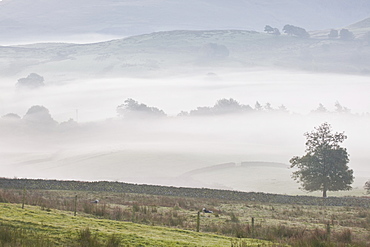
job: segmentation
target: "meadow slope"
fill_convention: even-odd
[[[6,245],[7,241],[4,235],[4,228],[11,229],[23,229],[22,236],[24,239],[19,241],[21,246],[33,239],[39,239],[48,242],[47,246],[84,246],[79,238],[78,232],[89,229],[93,237],[97,237],[96,242],[106,242],[112,236],[124,246],[218,246],[230,246],[232,238],[209,234],[169,228],[137,224],[126,222],[122,222],[103,219],[98,219],[85,216],[73,216],[73,213],[53,209],[51,210],[43,210],[39,207],[31,206],[26,206],[24,211],[19,204],[12,204],[0,203],[0,209],[1,213],[0,218],[1,222],[0,229],[2,236],[0,242]],[[271,242],[250,239],[244,241],[250,246],[272,246]]]

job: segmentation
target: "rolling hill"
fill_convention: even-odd
[[[239,69],[263,67],[305,70],[315,72],[370,73],[370,45],[359,40],[345,41],[337,39],[320,38],[302,39],[297,37],[285,35],[277,36],[258,32],[239,30],[215,30],[211,31],[179,31],[157,32],[104,42],[81,45],[75,44],[50,43],[19,46],[1,46],[0,62],[1,66],[0,73],[4,75],[23,75],[34,72],[49,75],[57,81],[56,74],[60,74],[98,76],[131,76],[157,73],[162,74],[174,69],[185,72],[193,71],[197,68],[230,68]]]
[[[367,18],[363,20],[353,24],[349,26],[348,27],[349,30],[353,30],[354,34],[359,37],[368,41],[369,43],[370,31],[370,18]]]
[[[347,27],[350,29],[369,29],[370,27],[370,18],[367,18],[363,20],[355,23]]]

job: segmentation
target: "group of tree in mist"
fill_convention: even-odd
[[[39,105],[34,105],[27,110],[26,114],[22,117],[17,114],[13,113],[9,113],[1,117],[0,122],[0,130],[8,131],[12,129],[17,130],[22,129],[22,131],[26,131],[24,128],[26,127],[32,130],[38,129],[44,132],[53,131],[59,128],[66,128],[77,127],[78,123],[74,120],[70,119],[67,121],[59,123],[55,120],[53,118],[49,111],[46,107]]]
[[[328,39],[337,39],[341,40],[346,41],[354,40],[356,38],[353,32],[346,28],[343,28],[338,30],[336,29],[331,29],[327,35]],[[310,35],[304,28],[288,24],[284,26],[282,30],[285,34],[301,38],[310,38]],[[275,27],[269,26],[271,25],[266,25],[264,29],[266,33],[278,36],[282,34],[281,33],[279,29]],[[362,35],[361,39],[365,41],[370,41],[370,31],[368,31],[368,32],[363,35]]]
[[[303,157],[295,156],[290,160],[291,168],[299,168],[293,173],[292,177],[303,185],[301,189],[311,192],[314,191],[323,191],[323,197],[327,197],[327,191],[331,191],[350,190],[354,179],[353,170],[348,168],[349,156],[346,149],[339,145],[348,137],[343,133],[333,133],[330,124],[324,122],[321,126],[316,127],[314,131],[305,133],[306,140],[306,153]],[[274,110],[268,102],[264,107],[257,101],[254,109],[248,105],[243,105],[233,99],[222,99],[217,101],[213,107],[199,107],[195,110],[188,112],[182,112],[179,116],[215,115],[236,113],[255,112],[267,111],[268,112],[276,111],[281,112],[288,112],[284,105]],[[133,114],[139,114],[140,116],[146,112],[152,116],[166,116],[163,111],[154,107],[150,107],[128,98],[125,103],[117,107],[117,112],[121,115],[125,116]],[[335,104],[336,112],[341,114],[351,112],[348,108],[341,106],[338,101]],[[311,112],[316,113],[327,113],[327,110],[321,103],[318,108]],[[368,192],[370,185],[370,179],[364,187]]]
[[[224,98],[219,100],[212,106],[200,106],[195,109],[188,111],[181,111],[176,117],[197,116],[215,116],[233,114],[263,113],[280,113],[289,114],[291,113],[285,105],[281,105],[277,107],[273,107],[271,103],[262,104],[257,101],[253,107],[249,105],[242,104],[232,98],[228,99]],[[119,105],[116,110],[119,117],[130,119],[137,117],[166,117],[167,115],[164,111],[156,107],[148,106],[133,99],[130,98],[125,100],[123,104]],[[324,105],[320,103],[317,108],[311,111],[311,114],[351,114],[351,110],[337,102],[335,102],[335,107],[334,111],[328,110]]]
[[[188,111],[182,111],[176,115],[177,117],[196,116],[215,116],[233,114],[264,113],[274,113],[295,114],[297,113],[292,112],[283,104],[275,107],[269,102],[262,104],[258,101],[256,101],[253,107],[248,104],[243,104],[232,98],[223,98],[216,101],[216,103],[212,106],[199,106],[192,110]],[[116,106],[117,117],[125,119],[146,118],[157,118],[168,117],[165,111],[155,106],[148,106],[147,104],[139,102],[131,98],[127,98],[121,105]],[[2,116],[0,120],[25,120],[24,122],[36,125],[37,124],[42,124],[50,126],[54,126],[57,124],[45,106],[39,105],[33,105],[27,112],[22,119],[17,113],[9,113]],[[40,88],[45,86],[44,79],[42,76],[36,73],[30,73],[27,77],[19,79],[15,86],[19,90],[23,90],[27,92],[29,90],[37,90]],[[357,115],[359,114],[351,113],[350,109],[342,105],[337,101],[334,105],[334,110],[330,110],[320,103],[319,103],[317,108],[310,111],[310,114],[348,114]],[[76,122],[72,118],[61,124],[75,124]],[[369,113],[362,113],[362,115],[369,115]]]
[[[283,105],[274,108],[270,103],[262,104],[257,101],[253,107],[243,104],[232,98],[228,99],[224,98],[219,100],[212,106],[200,106],[195,109],[188,111],[182,111],[175,117],[188,117],[211,116],[225,116],[239,114],[293,114]],[[4,123],[17,124],[21,122],[31,127],[46,127],[51,128],[59,125],[64,126],[75,126],[79,124],[71,118],[67,121],[59,123],[54,120],[48,109],[44,106],[39,105],[35,105],[30,107],[24,116],[22,117],[15,113],[9,113],[2,116],[0,121]],[[118,118],[125,120],[130,120],[146,118],[152,119],[169,117],[163,110],[156,107],[147,105],[130,98],[127,98],[122,105],[117,106],[116,110]],[[349,114],[354,115],[351,110],[337,102],[336,101],[334,111],[329,111],[324,105],[320,103],[317,108],[311,111],[310,114]]]
[[[285,34],[302,38],[309,38],[310,36],[308,32],[303,28],[288,24],[284,26],[282,30]],[[281,35],[281,33],[279,29],[271,26],[270,25],[266,25],[264,29],[265,32],[269,34],[272,34],[277,36]]]
[[[323,197],[327,197],[327,191],[331,191],[350,190],[354,179],[352,170],[348,168],[349,158],[347,150],[339,145],[348,137],[343,133],[332,133],[331,127],[327,122],[315,128],[314,131],[305,133],[306,140],[306,154],[300,157],[295,155],[290,161],[291,167],[296,169],[291,177],[301,183],[301,189],[311,192],[314,191],[323,191]],[[53,119],[48,109],[42,106],[32,106],[22,118],[16,114],[12,113],[6,115],[1,118],[0,127],[4,127],[3,123],[9,123],[14,126],[25,130],[22,126],[27,126],[44,131],[57,129],[59,127],[79,127],[78,123],[71,119],[67,122],[59,123]],[[289,114],[286,108],[282,106],[276,109],[272,108],[268,102],[264,107],[257,101],[254,108],[247,105],[243,105],[233,99],[222,99],[217,101],[213,107],[200,107],[188,113],[183,112],[176,117],[206,116],[225,115],[229,114],[244,113],[267,114],[274,112]],[[122,104],[117,107],[117,114],[124,119],[148,120],[154,118],[165,118],[166,116],[163,110],[140,103],[132,99],[128,99]],[[349,110],[336,102],[336,114],[348,114]],[[324,114],[328,111],[320,104],[318,108],[311,113],[313,114]],[[363,187],[370,193],[370,179]]]
[[[19,89],[27,89],[25,90],[32,89],[36,89],[45,86],[44,79],[42,76],[36,73],[32,73],[27,76],[28,77],[22,78],[20,78],[16,84],[16,88]]]

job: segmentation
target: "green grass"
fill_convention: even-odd
[[[358,247],[370,246],[370,219],[369,198],[361,197],[331,197],[327,198],[256,193],[246,193],[231,191],[167,187],[163,186],[137,185],[109,182],[90,182],[17,179],[1,179],[0,187],[9,187],[0,189],[0,202],[15,204],[3,204],[4,209],[0,208],[0,212],[9,210],[0,216],[0,221],[6,226],[16,229],[13,235],[17,236],[22,235],[21,239],[30,239],[22,236],[31,236],[30,240],[34,240],[30,232],[40,241],[51,238],[51,243],[68,243],[68,247],[74,243],[89,242],[90,246],[95,243],[108,244],[120,243],[130,246],[132,239],[138,244],[152,242],[154,246],[205,246],[221,246],[227,242],[226,246],[248,246],[252,238],[270,241],[279,246],[287,244],[291,246],[340,246],[347,244]],[[204,207],[213,211],[213,214],[200,214],[200,233],[196,233],[197,212]],[[20,210],[23,199],[26,205],[26,211]],[[57,240],[52,236],[56,232],[61,236]],[[73,217],[75,205],[78,217]],[[99,204],[90,203],[96,199],[100,200]],[[23,187],[29,188],[23,196]],[[204,232],[218,235],[203,235]],[[4,239],[8,235],[5,228]]]
[[[10,229],[22,229],[24,240],[37,238],[47,242],[52,246],[71,246],[81,244],[81,238],[86,238],[86,230],[91,233],[91,238],[97,238],[94,241],[107,244],[111,240],[115,240],[121,243],[122,246],[230,246],[232,238],[217,235],[193,232],[185,230],[143,225],[126,222],[115,221],[82,216],[73,216],[73,213],[53,209],[51,210],[43,210],[39,207],[31,206],[27,206],[22,210],[20,204],[12,204],[2,203],[0,207],[1,212],[0,217],[1,223],[0,227]],[[243,241],[250,246],[271,246],[272,244],[266,241],[249,239]],[[0,240],[3,240],[0,233]]]

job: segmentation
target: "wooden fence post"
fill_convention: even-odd
[[[77,195],[75,196],[74,207],[74,216],[76,216],[77,212]]]
[[[255,221],[254,217],[251,218],[252,230],[252,237],[254,237],[255,231],[255,223],[254,225]]]
[[[326,230],[327,236],[330,242],[330,237],[331,231],[330,224],[329,221],[326,225]]]
[[[198,211],[197,214],[197,226],[196,231],[199,232],[200,230],[200,211]]]
[[[26,190],[25,186],[23,190],[22,201],[22,209],[24,209],[25,200],[26,194]]]

